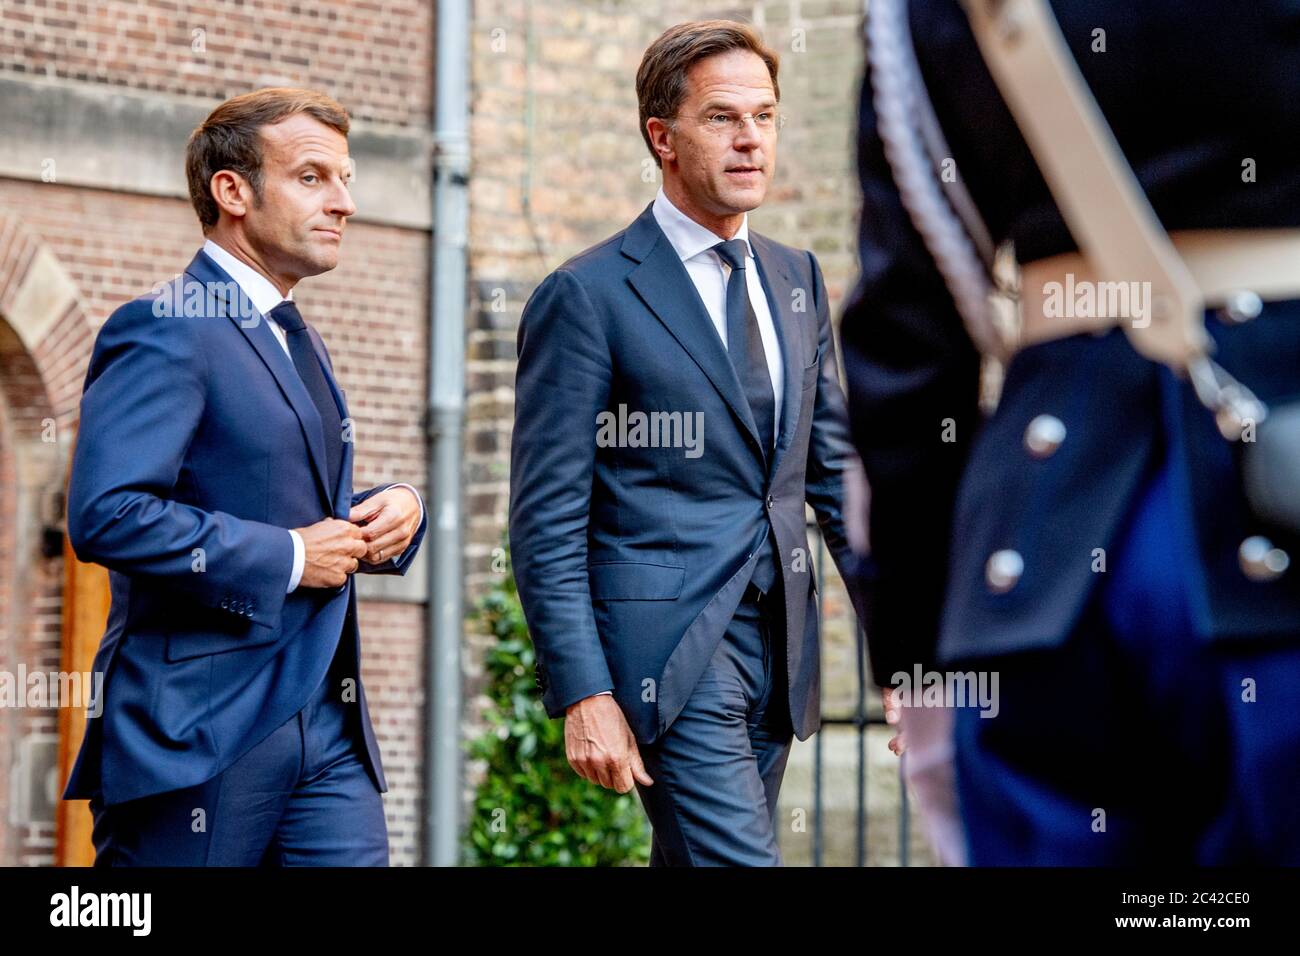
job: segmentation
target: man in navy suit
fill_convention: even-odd
[[[510,536],[517,586],[537,653],[537,678],[549,716],[564,716],[567,757],[579,775],[624,794],[636,784],[654,830],[653,865],[779,865],[776,802],[793,735],[806,740],[820,725],[817,603],[805,523],[805,502],[811,504],[840,569],[850,568],[839,495],[848,435],[824,284],[815,257],[749,232],[746,213],[761,204],[774,171],[779,118],[776,56],[749,27],[725,20],[673,26],[647,49],[637,76],[642,134],[664,177],[658,197],[627,229],[562,265],[535,290],[521,317],[512,456]]]
[[[109,568],[113,606],[93,670],[105,675],[101,717],[92,718],[63,798],[90,798],[98,865],[388,865],[388,843],[381,795],[387,788],[361,682],[353,572],[405,574],[425,531],[422,501],[409,485],[386,485],[352,493],[352,423],[323,342],[292,302],[296,282],[336,267],[346,221],[355,211],[348,189],[347,112],[332,99],[308,90],[265,89],[224,102],[192,135],[186,154],[190,193],[207,241],[181,277],[116,310],[98,334],[86,379],[68,499],[68,534],[78,557]]]

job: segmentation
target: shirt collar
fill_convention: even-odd
[[[686,261],[705,252],[722,241],[717,235],[684,214],[669,200],[661,186],[652,205],[653,215],[681,260]],[[732,238],[744,240],[749,258],[753,258],[753,252],[748,239],[747,213],[745,214],[740,227]]]
[[[237,283],[259,313],[265,316],[283,301],[292,300],[293,290],[291,289],[287,297],[282,295],[270,280],[242,261],[237,258],[223,247],[208,238],[203,247],[203,251]]]

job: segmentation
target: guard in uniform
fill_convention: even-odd
[[[958,706],[954,720],[955,786],[970,864],[1300,864],[1300,542],[1292,530],[1262,518],[1247,500],[1239,465],[1243,445],[1227,441],[1187,378],[1140,354],[1120,327],[1043,339],[1014,352],[992,416],[982,414],[979,399],[981,357],[942,272],[904,203],[880,133],[871,75],[861,97],[859,163],[864,202],[860,233],[861,277],[841,325],[852,429],[871,489],[868,641],[875,681],[884,688],[899,670],[981,670],[998,673],[997,716]],[[1272,230],[1279,244],[1294,241],[1300,213],[1300,7],[1284,0],[1229,5],[1201,0],[1053,0],[1059,31],[1162,227],[1176,239],[1193,231],[1229,243],[1243,230]],[[1088,268],[987,65],[959,0],[911,0],[907,13],[921,75],[955,165],[994,243],[1014,242],[1028,321],[1046,306],[1042,289]],[[1217,364],[1274,410],[1300,394],[1300,296],[1246,288],[1203,316]]]

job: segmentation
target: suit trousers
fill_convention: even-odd
[[[98,798],[91,799],[96,866],[388,866],[388,839],[382,797],[365,763],[358,701],[343,699],[343,672],[337,665],[344,655],[353,653],[351,641],[342,640],[328,673],[304,707],[220,774],[201,784],[104,807]]]
[[[1082,621],[1061,648],[1018,655],[988,663],[1000,672],[1000,713],[986,720],[973,708],[957,708],[955,728],[957,790],[972,865],[1131,865],[1300,864],[1300,663],[1298,642],[1207,641],[1205,634],[1201,574],[1194,545],[1187,476],[1177,427],[1168,422],[1169,453],[1153,464],[1150,475],[1110,553],[1109,568],[1100,577]],[[1237,475],[1227,470],[1213,478],[1227,490]]]
[[[781,864],[776,825],[777,797],[794,736],[789,713],[782,602],[779,588],[762,598],[751,585],[682,711],[660,739],[640,751],[653,785],[636,785],[653,829],[651,866],[772,866]]]

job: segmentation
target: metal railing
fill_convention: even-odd
[[[868,828],[867,732],[871,725],[886,725],[883,715],[872,713],[868,707],[869,680],[865,640],[861,623],[850,604],[855,647],[857,692],[855,706],[850,714],[823,715],[821,727],[852,727],[856,735],[857,756],[854,866],[866,867]],[[823,733],[813,734],[814,759],[812,779],[813,789],[813,829],[812,866],[824,866],[823,774],[824,770]],[[899,761],[899,806],[898,829],[899,865],[910,866],[910,811],[903,771],[904,755]],[[825,563],[828,557],[824,541],[815,522],[808,522],[809,535],[816,540],[813,571],[818,585],[818,600],[825,593],[823,587]]]

